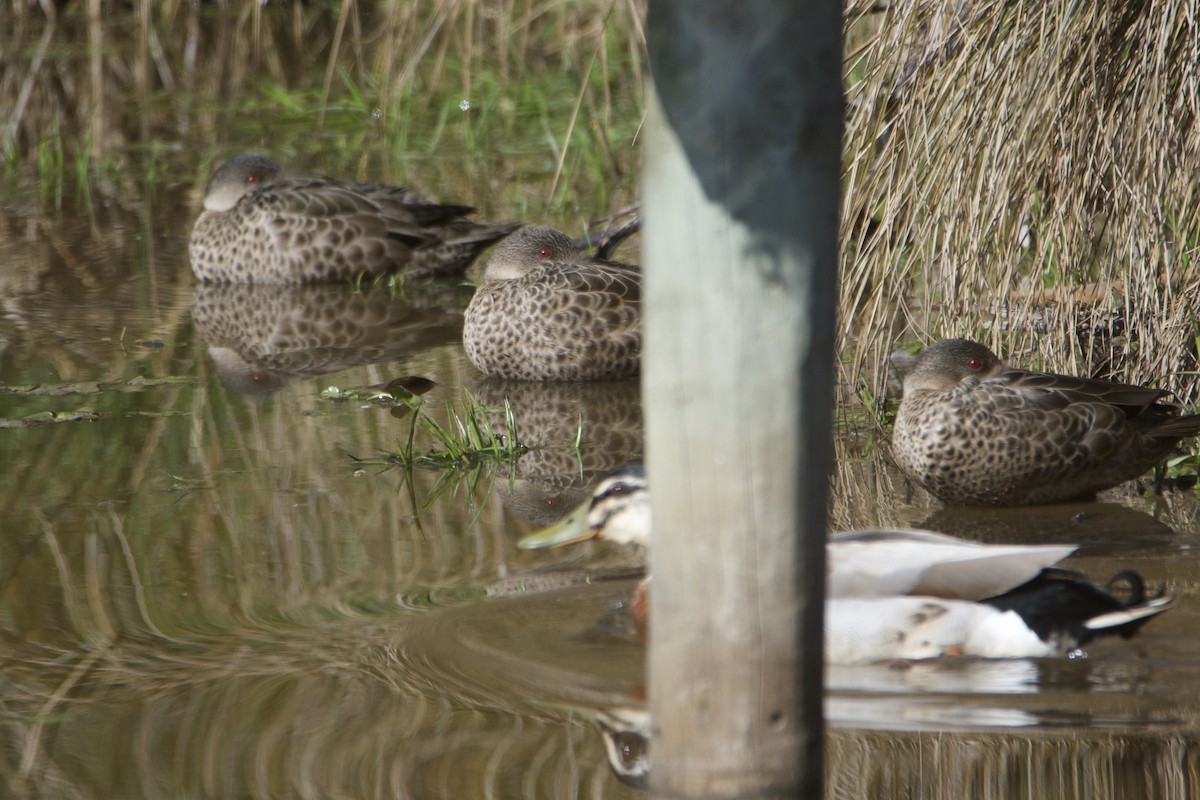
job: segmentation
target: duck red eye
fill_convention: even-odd
[[[245,181],[249,184],[253,184],[257,182],[259,178],[255,175],[248,175]]]
[[[544,247],[539,250],[539,257],[544,259],[549,257],[550,253],[548,249]]]
[[[967,363],[967,366],[972,370],[978,370],[982,365],[982,361],[978,358],[970,358]]]

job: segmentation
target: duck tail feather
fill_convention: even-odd
[[[1100,614],[1085,621],[1084,628],[1096,634],[1117,634],[1126,638],[1132,636],[1143,623],[1167,610],[1174,603],[1174,597],[1164,594],[1146,600],[1139,604]]]

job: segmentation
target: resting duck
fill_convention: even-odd
[[[193,271],[201,282],[287,285],[334,282],[405,271],[411,278],[461,275],[483,249],[517,228],[514,224],[475,223],[465,218],[474,210],[468,206],[436,204],[405,188],[379,184],[364,184],[324,177],[289,177],[277,163],[263,156],[246,154],[234,157],[217,169],[207,184],[203,210],[191,233],[190,254]]]
[[[584,256],[565,233],[544,226],[525,226],[499,244],[487,262],[482,281],[465,312],[463,339],[468,357],[481,372],[497,378],[534,381],[616,380],[637,377],[640,366],[641,338],[640,313],[640,273],[631,265]]]
[[[1141,577],[1130,571],[1120,573],[1106,589],[1092,584],[1076,573],[1052,567],[1076,549],[1069,545],[984,545],[933,532],[917,530],[866,530],[832,534],[827,545],[826,660],[833,664],[861,664],[887,660],[925,659],[952,654],[992,658],[1046,657],[1068,653],[1100,635],[1117,634],[1128,638],[1147,620],[1167,610],[1173,599],[1163,594],[1147,595]],[[651,518],[648,486],[642,466],[633,464],[609,475],[596,486],[591,499],[554,526],[520,540],[519,546],[526,549],[552,547],[595,537],[642,546],[648,545]],[[644,624],[646,583],[635,594],[634,613]],[[1127,586],[1127,598],[1118,598],[1108,590],[1120,582]]]
[[[1010,369],[984,345],[965,339],[945,339],[925,348],[910,365],[897,365],[903,373],[903,395],[893,433],[893,451],[898,465],[913,480],[943,502],[954,505],[1020,505],[1088,499],[1097,492],[1135,478],[1169,455],[1180,439],[1200,433],[1200,415],[1181,416],[1177,406],[1162,402],[1169,391],[1100,380]]]

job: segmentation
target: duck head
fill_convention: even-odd
[[[944,391],[967,381],[979,381],[989,378],[1004,369],[1005,365],[992,351],[982,344],[966,339],[944,339],[929,346],[907,364],[902,364],[893,356],[892,363],[903,376],[903,391],[905,396],[915,392]]]
[[[497,245],[487,263],[483,276],[485,281],[498,281],[519,279],[544,263],[550,261],[568,262],[579,258],[580,253],[571,238],[561,231],[546,226],[525,226],[514,232]]]
[[[524,538],[517,545],[523,549],[542,549],[560,546],[593,538],[601,538],[620,544],[648,545],[650,529],[650,499],[643,465],[628,465],[609,474],[595,488],[591,497],[556,524]]]
[[[256,189],[281,177],[283,173],[282,167],[264,156],[249,154],[243,154],[230,159],[217,169],[208,182],[204,199],[204,210],[215,212],[223,212],[232,209],[243,196]]]

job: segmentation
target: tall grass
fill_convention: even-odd
[[[629,202],[636,188],[637,156],[633,141],[642,117],[640,3],[632,0],[537,4],[524,0],[489,3],[465,0],[418,4],[397,0],[262,4],[251,0],[213,5],[172,0],[108,5],[94,2],[68,4],[53,20],[28,5],[1,12],[0,99],[8,111],[0,122],[0,141],[11,168],[33,173],[50,186],[68,176],[58,164],[28,158],[51,133],[55,145],[68,152],[87,149],[93,170],[145,172],[154,161],[166,161],[168,178],[201,185],[213,162],[237,150],[265,149],[296,168],[408,183],[436,195],[464,191],[466,202],[520,212],[594,217],[608,206]],[[472,173],[495,176],[492,182],[466,179]]]

